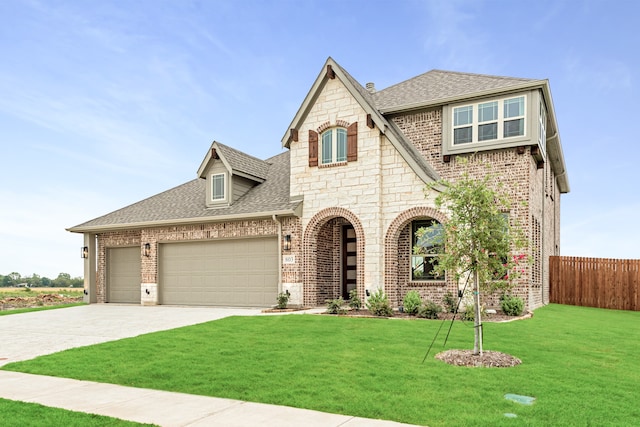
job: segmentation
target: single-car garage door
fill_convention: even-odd
[[[180,243],[166,243],[160,245],[159,272],[160,304],[189,305],[246,306],[268,306],[276,303],[278,282],[278,252],[277,239],[273,237]]]
[[[125,247],[123,248],[107,248],[107,302],[114,303],[141,303],[140,287],[141,281],[141,270],[140,247]]]

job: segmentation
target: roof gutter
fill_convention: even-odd
[[[246,213],[223,215],[212,217],[201,217],[181,219],[175,219],[155,221],[147,221],[128,223],[90,226],[77,226],[66,229],[66,231],[77,233],[96,233],[114,231],[118,231],[130,229],[147,228],[176,225],[186,225],[198,223],[210,223],[246,219],[259,219],[273,218],[274,215],[281,216],[298,216],[295,209],[288,209],[286,210],[270,211],[266,212]]]

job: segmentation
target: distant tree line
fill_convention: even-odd
[[[33,273],[31,276],[21,276],[18,272],[13,272],[6,275],[0,275],[0,287],[16,287],[20,286],[37,287],[70,287],[81,288],[84,284],[83,278],[79,277],[72,278],[69,273],[59,273],[58,278],[53,279]]]

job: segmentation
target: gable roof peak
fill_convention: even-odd
[[[206,178],[206,172],[212,162],[219,158],[223,162],[230,173],[243,176],[251,179],[257,182],[262,182],[266,179],[269,163],[265,161],[228,146],[214,140],[198,170],[198,177],[202,178]]]

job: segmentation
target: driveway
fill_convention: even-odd
[[[0,366],[12,362],[31,359],[41,355],[50,354],[71,348],[85,346],[158,331],[211,321],[234,315],[257,315],[261,313],[261,309],[163,306],[150,306],[103,304],[92,304],[83,306],[10,315],[0,316]]]

